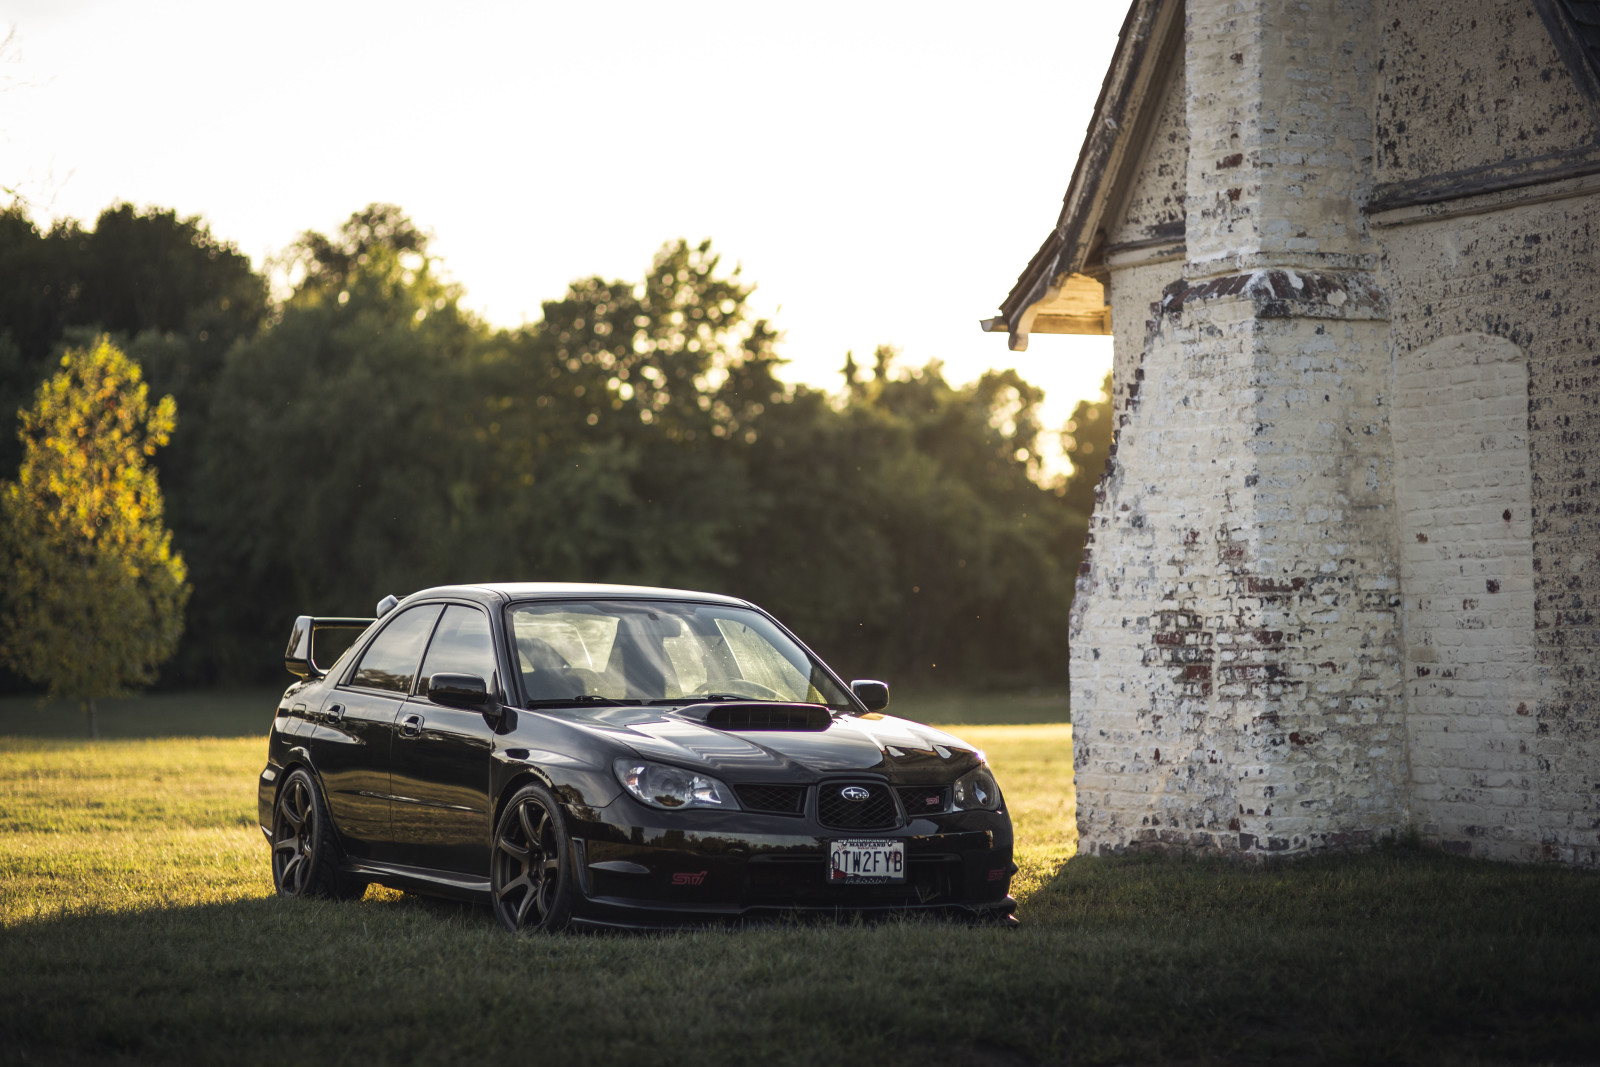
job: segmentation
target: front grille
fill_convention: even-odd
[[[803,815],[806,786],[790,785],[756,785],[736,785],[735,790],[742,808],[749,811],[795,816]]]
[[[892,794],[887,786],[875,783],[831,782],[818,787],[818,818],[821,824],[829,828],[845,830],[880,830],[894,828],[898,823],[898,813]],[[865,789],[868,795],[860,800],[848,799],[842,795],[844,789]]]
[[[908,817],[914,818],[919,816],[941,814],[949,808],[949,787],[937,786],[910,786],[897,788],[897,792]]]

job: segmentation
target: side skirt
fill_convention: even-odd
[[[393,888],[470,901],[483,901],[490,895],[490,884],[487,879],[434,869],[373,861],[348,859],[341,867],[341,871]]]

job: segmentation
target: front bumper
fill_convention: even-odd
[[[896,829],[870,833],[831,830],[812,821],[746,813],[655,813],[623,797],[604,809],[587,811],[570,822],[580,899],[574,909],[574,922],[611,927],[658,928],[793,916],[924,912],[1009,922],[1016,905],[1007,890],[1015,868],[1009,817],[1003,812],[956,812],[935,818],[915,819]],[[846,885],[829,882],[827,856],[833,839],[864,837],[898,839],[905,842],[907,870],[904,883]]]

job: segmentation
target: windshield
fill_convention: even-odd
[[[754,699],[825,704],[842,711],[851,707],[849,698],[827,673],[765,616],[747,609],[681,602],[596,600],[532,602],[514,605],[508,610],[527,703],[690,702],[700,700]]]

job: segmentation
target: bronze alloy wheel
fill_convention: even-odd
[[[495,913],[507,930],[558,930],[566,925],[571,909],[571,846],[557,802],[544,786],[530,785],[517,792],[505,807],[497,824],[491,867],[491,893]]]
[[[326,807],[314,778],[305,768],[297,768],[288,775],[279,790],[274,809],[272,847],[272,868],[275,885],[280,895],[355,899],[364,893],[367,883],[341,875],[338,871],[338,847],[333,835]]]

